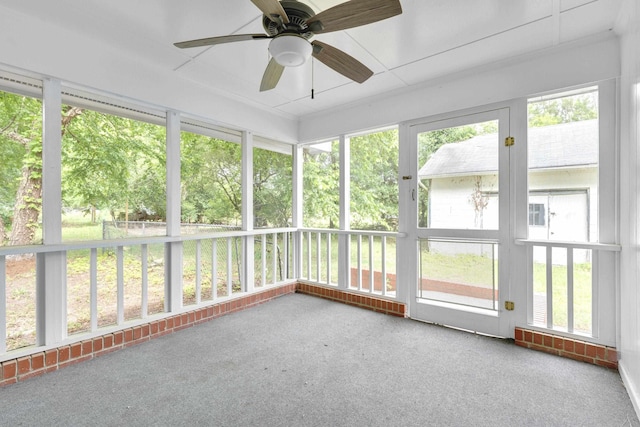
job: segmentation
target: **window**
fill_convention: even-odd
[[[529,226],[545,226],[545,208],[544,204],[534,203],[529,203]]]
[[[303,226],[313,228],[328,228],[335,229],[339,227],[339,176],[340,172],[339,153],[339,141],[328,141],[305,146],[303,152]]]
[[[397,231],[398,225],[398,130],[394,128],[350,138],[351,168],[350,166],[351,190],[350,198],[351,206],[351,229]]]
[[[598,87],[590,87],[581,90],[554,94],[529,100],[528,108],[529,226],[546,226],[549,230],[529,229],[529,238],[563,241],[598,242],[599,154]],[[547,205],[548,216],[536,218],[532,207],[539,204]]]
[[[254,228],[278,228],[291,226],[292,219],[292,149],[290,145],[272,142],[268,144],[260,144],[262,148],[253,148],[253,166]]]

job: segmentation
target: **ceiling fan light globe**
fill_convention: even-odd
[[[288,34],[290,35],[282,35],[275,38],[270,42],[268,50],[277,63],[286,67],[295,67],[303,65],[312,55],[312,45],[302,36]]]

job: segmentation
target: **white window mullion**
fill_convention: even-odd
[[[166,121],[166,170],[167,236],[175,237],[181,235],[181,163],[180,158],[181,154],[180,139],[180,115],[176,112],[168,111]],[[183,242],[170,242],[165,245],[165,269],[166,273],[165,284],[165,310],[171,312],[179,311],[183,305]]]
[[[62,242],[62,220],[61,215],[62,207],[61,186],[62,164],[61,154],[62,110],[61,85],[60,81],[52,79],[43,79],[43,86],[42,183],[43,187],[42,196],[42,226],[43,244],[47,245],[58,244]],[[36,286],[37,290],[36,319],[36,340],[38,345],[50,345],[63,341],[67,336],[66,293],[66,252],[52,252],[37,255],[37,271]]]
[[[254,170],[253,164],[254,158],[253,154],[254,144],[253,133],[245,131],[242,134],[242,177],[241,181],[242,189],[242,229],[246,231],[250,231],[254,230],[254,197],[253,192]],[[243,290],[251,293],[254,289],[255,278],[254,247],[254,235],[243,237],[242,271],[239,271],[239,276],[242,283]]]

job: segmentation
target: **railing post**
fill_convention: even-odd
[[[60,118],[62,114],[61,85],[60,81],[49,79],[43,79],[43,152],[42,178],[43,183],[42,214],[43,245],[62,243],[61,204],[61,172],[62,168],[61,149],[61,122]],[[50,252],[36,255],[36,345],[51,345],[62,341],[66,338],[67,332],[66,297],[66,252]]]
[[[254,174],[253,163],[253,134],[244,130],[242,134],[242,230],[250,231],[254,230],[253,187],[253,178]],[[244,248],[241,266],[244,271],[239,272],[242,288],[246,292],[253,292],[255,285],[255,268],[254,257],[255,240],[254,236],[247,236],[243,238],[244,244]]]
[[[350,140],[341,134],[339,141],[340,147],[339,163],[340,161],[340,175],[339,179],[340,183],[340,216],[339,220],[340,226],[340,230],[350,230]],[[339,235],[338,244],[338,287],[344,289],[349,289],[351,276],[350,269],[350,235],[346,233]]]
[[[180,158],[180,115],[170,110],[167,115],[166,150],[167,212],[167,236],[176,237],[181,235],[180,222],[181,209],[180,176],[181,167]],[[165,311],[170,312],[179,311],[183,305],[183,247],[182,242],[170,242],[165,244]]]
[[[296,145],[293,150],[292,181],[293,179],[292,190],[292,226],[298,229],[303,226],[303,148]],[[293,278],[298,279],[302,276],[302,261],[303,257],[302,244],[302,232],[298,231],[293,234],[292,240],[293,248]]]

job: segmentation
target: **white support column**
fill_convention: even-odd
[[[602,243],[618,243],[620,211],[618,207],[620,202],[619,193],[619,182],[618,178],[620,146],[616,137],[617,114],[616,105],[616,95],[618,90],[615,80],[610,80],[599,84],[599,136],[600,144],[599,157],[598,210],[599,214],[598,229],[598,241]],[[607,344],[613,346],[617,345],[619,328],[616,317],[604,313],[619,313],[618,266],[618,255],[614,252],[601,251],[597,253],[594,252],[592,270],[594,275],[593,302],[597,304],[593,310],[594,334]]]
[[[180,226],[181,212],[181,195],[180,191],[181,175],[180,125],[180,117],[177,112],[169,111],[167,115],[166,150],[167,210],[167,236],[180,236],[181,232]],[[165,244],[165,311],[170,312],[180,311],[183,304],[183,291],[182,287],[183,271],[183,247],[182,242],[174,242]]]
[[[254,230],[254,210],[253,187],[254,176],[253,163],[253,136],[251,132],[245,131],[242,134],[242,226],[243,230],[248,231]],[[245,240],[242,264],[243,270],[240,275],[244,292],[252,292],[254,289],[254,272],[255,268],[254,263],[254,236],[247,236]]]
[[[396,242],[396,299],[410,306],[411,297],[415,297],[413,290],[417,287],[413,279],[417,276],[417,238],[415,230],[417,226],[416,204],[417,182],[418,178],[414,172],[417,166],[412,164],[412,159],[417,157],[417,142],[411,139],[413,134],[405,123],[399,126],[399,174],[398,178],[399,188],[399,232],[405,233],[406,237],[397,237]],[[402,176],[412,176],[412,179],[406,180]]]
[[[298,146],[293,146],[293,153],[292,178],[293,179],[292,210],[292,225],[295,229],[303,227],[303,161],[303,148]],[[293,274],[296,279],[300,278],[302,272],[301,268],[302,264],[302,233],[299,232],[294,235],[293,241],[294,258]]]
[[[50,245],[62,243],[62,228],[61,213],[62,209],[61,192],[61,172],[62,168],[61,159],[61,124],[62,106],[60,81],[52,79],[43,79],[43,127],[42,176],[43,186],[42,197],[43,245]],[[66,311],[66,254],[61,251],[37,255],[36,329],[37,333],[36,341],[38,345],[50,345],[63,341],[66,337],[67,332]]]
[[[340,148],[339,146],[340,153],[339,157],[340,167],[340,175],[339,179],[340,191],[340,216],[339,221],[340,230],[350,230],[350,140],[343,135],[339,139]],[[338,249],[339,269],[338,286],[344,289],[348,289],[351,275],[350,268],[350,235],[340,235],[338,241],[339,244]]]

